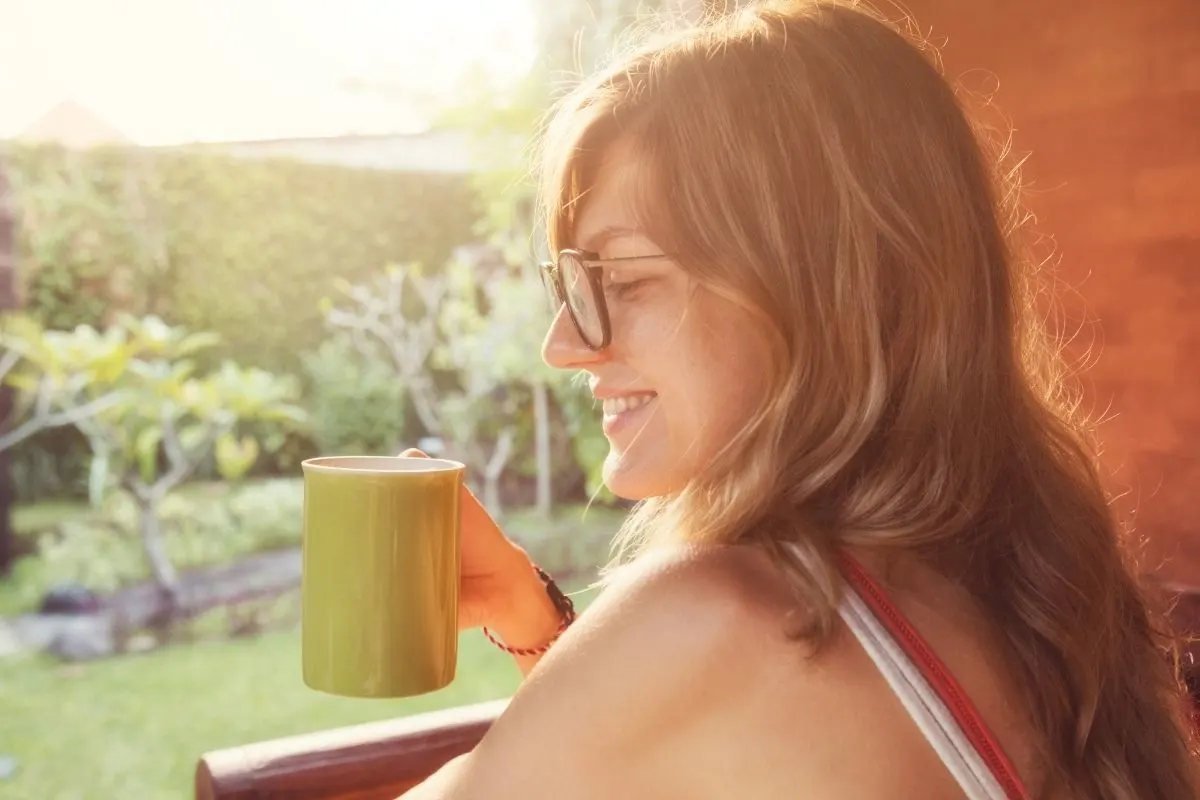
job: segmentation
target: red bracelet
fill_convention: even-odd
[[[520,656],[528,656],[541,655],[547,652],[550,648],[561,636],[570,624],[564,619],[556,631],[547,642],[538,647],[532,648],[519,648],[508,645],[496,637],[487,627],[483,627],[483,632],[487,639],[500,649],[510,654]]]
[[[541,568],[534,565],[533,569],[545,586],[549,596],[560,616],[560,623],[557,630],[548,641],[537,647],[529,648],[521,648],[513,647],[501,641],[485,626],[483,632],[487,639],[500,649],[510,654],[520,656],[532,656],[545,654],[576,619],[577,615],[573,603],[569,597],[564,594],[550,576]]]

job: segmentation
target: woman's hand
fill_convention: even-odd
[[[486,626],[512,645],[518,647],[534,647],[550,639],[558,628],[559,617],[526,552],[506,537],[487,511],[464,484],[461,496],[460,522],[461,530],[461,561],[459,611],[459,629],[466,629]],[[401,457],[428,457],[421,450],[409,449],[401,453]]]

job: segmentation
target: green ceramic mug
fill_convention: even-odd
[[[302,553],[302,677],[309,687],[337,695],[378,698],[412,696],[442,688],[454,679],[457,658],[460,548],[459,539],[460,490],[465,469],[461,463],[438,459],[391,457],[343,456],[310,459],[303,462],[304,498]]]

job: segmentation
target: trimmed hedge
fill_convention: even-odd
[[[248,160],[204,152],[105,148],[79,153],[41,144],[15,147],[8,153],[19,216],[19,268],[27,310],[47,327],[68,328],[81,323],[101,325],[115,312],[156,313],[173,324],[218,333],[223,343],[208,356],[279,372],[296,372],[301,354],[325,338],[319,306],[337,277],[357,282],[392,262],[418,262],[435,268],[446,262],[455,246],[472,241],[479,203],[466,176],[386,172],[281,160]]]

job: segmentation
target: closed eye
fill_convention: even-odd
[[[651,253],[603,258],[597,252],[585,251],[575,251],[582,257],[585,264],[590,267],[602,267],[616,266],[646,261],[669,259],[670,255],[663,253]]]
[[[605,293],[617,299],[625,299],[632,295],[639,288],[648,283],[651,279],[646,278],[619,282],[609,281],[605,283]]]

